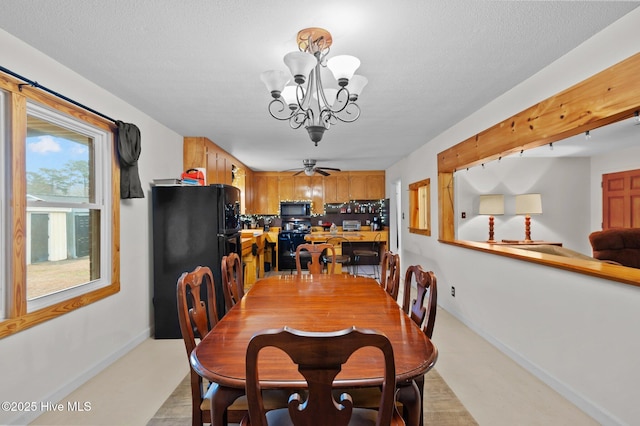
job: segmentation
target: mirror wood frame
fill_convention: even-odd
[[[640,80],[637,75],[640,70],[640,52],[565,90],[526,109],[438,154],[438,191],[439,241],[444,243],[546,265],[593,276],[640,286],[640,269],[626,267],[593,261],[587,261],[527,251],[505,246],[496,246],[486,243],[456,240],[454,227],[455,217],[454,204],[454,171],[478,165],[525,150],[548,144],[634,116],[640,109]]]

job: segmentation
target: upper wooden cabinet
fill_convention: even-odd
[[[241,189],[241,198],[242,212],[246,214],[262,214],[275,215],[279,213],[279,201],[284,200],[308,200],[312,202],[312,214],[323,214],[325,203],[345,203],[352,200],[377,200],[385,198],[385,171],[355,171],[331,172],[330,176],[315,175],[310,177],[303,174],[295,176],[290,172],[254,172],[206,137],[185,137],[183,141],[183,169],[204,168],[206,172],[207,184],[222,183],[236,186]]]
[[[380,199],[385,198],[385,171],[357,171],[353,172],[332,172],[330,176],[315,175],[310,177],[305,175],[294,176],[290,173],[268,172],[253,172],[254,180],[253,187],[255,192],[253,213],[260,214],[278,214],[279,200],[312,200],[312,214],[323,214],[325,203],[344,203],[351,200]]]
[[[254,210],[253,205],[253,192],[251,186],[253,182],[253,172],[241,162],[207,138],[203,137],[184,137],[183,142],[183,169],[186,170],[194,168],[204,168],[206,172],[206,181],[208,185],[218,183],[238,186],[241,190],[241,205],[244,213],[250,213]]]

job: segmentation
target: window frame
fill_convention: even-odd
[[[27,200],[27,208],[40,208],[44,207],[53,208],[78,208],[90,211],[98,211],[100,215],[99,232],[99,263],[100,273],[98,279],[52,293],[27,300],[27,311],[30,312],[79,295],[85,294],[94,289],[105,287],[111,278],[110,270],[107,266],[111,255],[110,236],[111,231],[106,212],[110,211],[112,202],[110,192],[106,189],[110,186],[111,174],[105,172],[108,170],[109,152],[108,147],[113,146],[113,139],[111,133],[44,106],[28,99],[27,104],[27,117],[31,116],[82,135],[90,137],[94,140],[93,158],[94,164],[94,178],[92,184],[93,200],[85,203],[77,203],[41,201],[36,202]]]
[[[7,156],[3,163],[8,169],[4,171],[6,185],[2,190],[6,192],[2,198],[5,203],[3,213],[6,220],[4,240],[0,240],[1,245],[6,243],[4,259],[6,272],[2,283],[4,314],[0,319],[0,338],[5,337],[67,313],[117,293],[120,289],[120,277],[119,226],[120,218],[119,169],[115,147],[117,128],[114,123],[90,113],[85,110],[36,88],[22,83],[18,80],[0,72],[0,87],[5,93],[5,114],[8,118],[7,142],[3,153]],[[110,281],[104,286],[79,295],[75,295],[29,312],[26,295],[26,149],[27,101],[39,104],[106,132],[110,137],[109,161],[105,163],[105,173],[110,173],[111,206],[103,211],[104,215],[101,219],[110,230],[107,235],[103,235],[101,229],[101,238],[106,238],[110,245],[110,259],[106,259],[106,267],[110,269]]]
[[[409,211],[410,215],[409,232],[429,236],[431,235],[431,223],[430,219],[431,215],[431,209],[430,205],[431,201],[430,177],[420,181],[409,184]],[[423,189],[426,193],[426,199],[424,203],[421,203],[420,194]],[[420,219],[423,215],[426,223],[426,228],[420,226]],[[424,214],[421,212],[423,204],[427,210]]]

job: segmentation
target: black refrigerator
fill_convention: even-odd
[[[225,314],[225,306],[221,280],[221,263],[222,257],[232,252],[240,253],[240,190],[234,186],[217,184],[208,186],[156,186],[152,188],[153,290],[153,302],[155,333],[155,338],[181,338],[177,309],[176,288],[177,281],[183,272],[190,272],[198,266],[208,266],[213,273],[216,297],[216,306],[219,317]]]

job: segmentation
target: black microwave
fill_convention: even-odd
[[[311,202],[280,202],[280,217],[307,217],[311,216]]]

